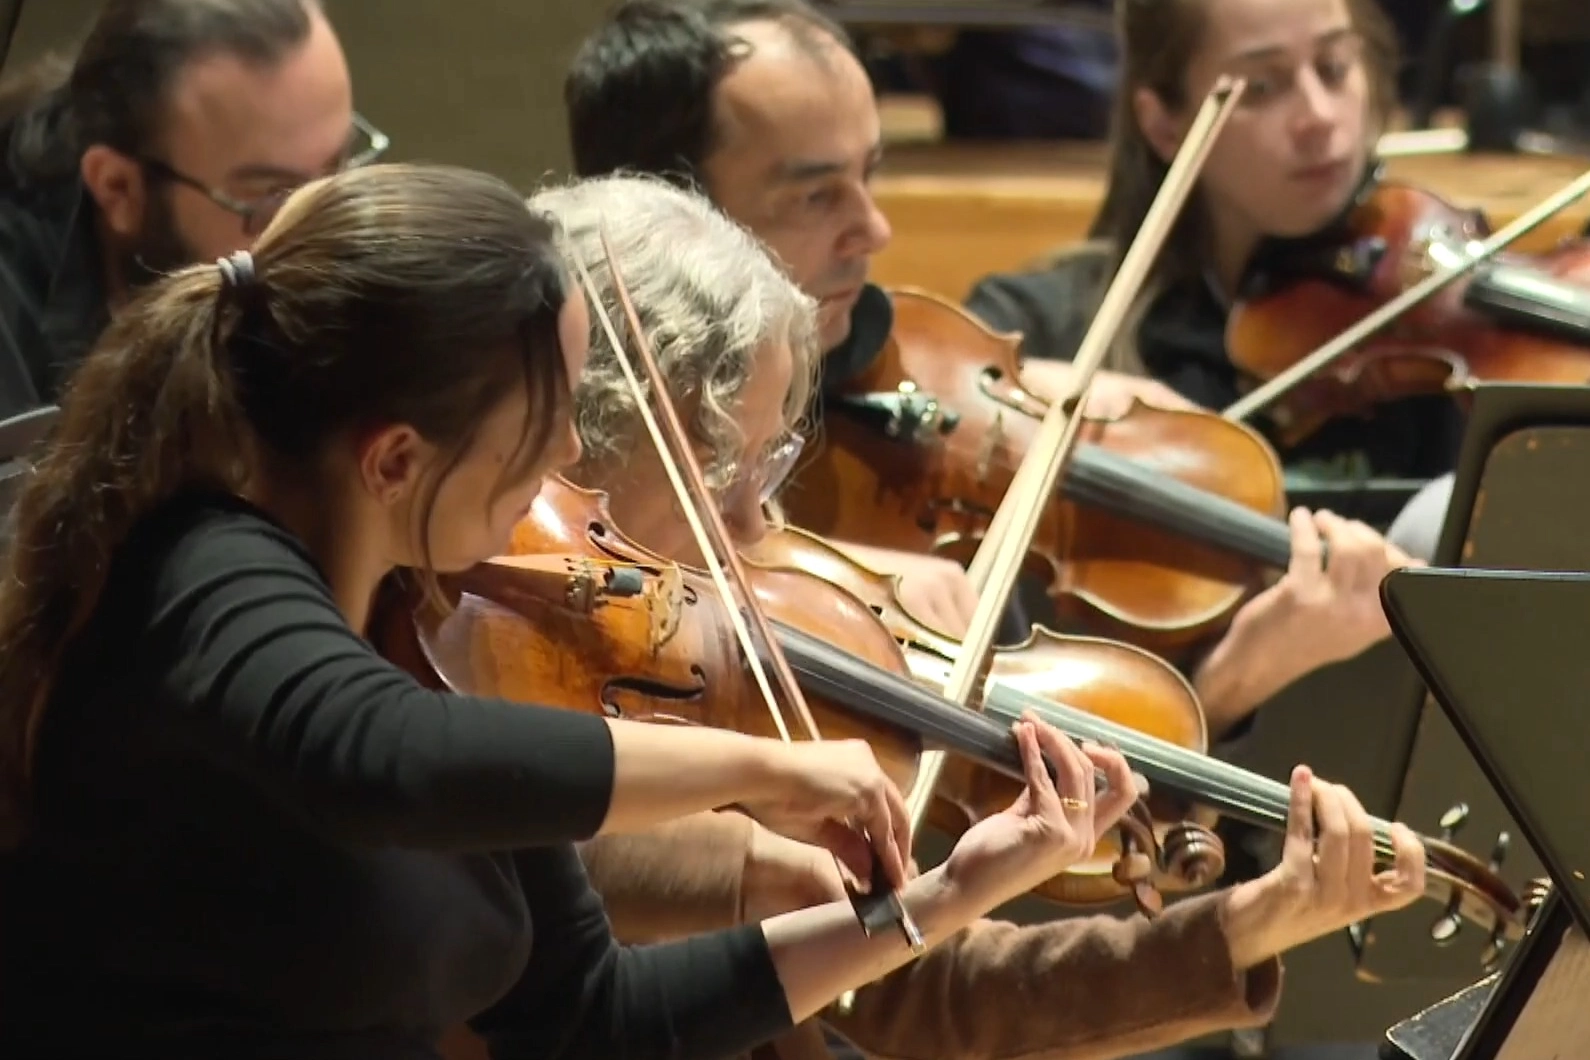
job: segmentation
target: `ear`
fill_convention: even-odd
[[[1169,164],[1174,157],[1185,135],[1183,124],[1165,105],[1156,92],[1146,88],[1140,88],[1133,91],[1132,103],[1135,120],[1146,142],[1163,163]]]
[[[131,158],[108,146],[96,143],[85,151],[80,163],[80,177],[113,234],[125,238],[132,238],[138,234],[143,222],[148,186],[142,166]]]
[[[429,460],[434,454],[433,449],[413,428],[406,425],[399,425],[384,428],[367,436],[359,448],[357,456],[360,481],[370,496],[380,505],[391,508],[411,497]]]

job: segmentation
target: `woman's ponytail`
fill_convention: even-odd
[[[223,351],[241,311],[227,295],[239,270],[236,259],[222,265],[197,266],[176,273],[125,308],[67,384],[56,433],[33,475],[20,490],[14,514],[15,532],[3,556],[4,591],[0,593],[0,847],[13,845],[27,831],[34,743],[61,656],[96,608],[117,549],[142,517],[174,494],[199,482],[238,489],[242,473],[237,410]]]

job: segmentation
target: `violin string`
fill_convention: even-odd
[[[1247,816],[1252,823],[1269,825],[1284,832],[1290,811],[1290,786],[1158,738],[1082,710],[1037,696],[995,680],[985,701],[985,713],[1009,724],[1029,709],[1074,738],[1115,745],[1133,767],[1146,774],[1151,784],[1157,779],[1183,794],[1212,801],[1216,808]],[[1395,857],[1389,822],[1371,816],[1376,853],[1388,858]],[[1440,866],[1427,850],[1426,864]]]
[[[1228,549],[1246,557],[1269,563],[1289,555],[1291,541],[1285,521],[1248,507],[1229,498],[1175,478],[1126,457],[1118,457],[1094,443],[1078,446],[1060,489],[1065,497]],[[1021,463],[1002,453],[989,458],[977,445],[950,440],[942,444],[949,456],[988,462],[1003,471],[1018,471]]]

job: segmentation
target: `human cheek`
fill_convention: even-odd
[[[251,247],[255,238],[245,233],[242,218],[196,196],[183,196],[183,200],[198,199],[198,202],[183,202],[175,212],[173,220],[182,245],[192,251],[198,261],[211,261]]]

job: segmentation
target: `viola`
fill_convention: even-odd
[[[1180,672],[1158,657],[1124,643],[1091,637],[1064,636],[1038,625],[1020,645],[995,647],[987,669],[991,679],[1007,682],[1045,701],[1073,706],[1197,755],[1208,752],[1207,723],[1195,692]],[[932,686],[942,685],[960,644],[915,618],[897,597],[895,578],[874,572],[818,538],[797,528],[775,530],[746,552],[758,566],[806,571],[837,585],[869,606],[900,641],[912,675]],[[1218,878],[1224,867],[1223,850],[1208,830],[1216,822],[1213,814],[1156,791],[1147,800],[1169,872],[1155,883],[1164,891],[1202,887]],[[1009,803],[1010,786],[991,782],[986,771],[961,761],[948,762],[935,793],[930,822],[953,837]],[[1062,904],[1084,906],[1116,902],[1125,892],[1110,872],[1120,850],[1107,836],[1092,858],[1033,892]]]
[[[1030,546],[1028,571],[1043,580],[1061,615],[1088,629],[1162,652],[1195,643],[1223,627],[1267,570],[1284,569],[1291,558],[1282,470],[1274,451],[1255,430],[1202,410],[1168,411],[1138,403],[1121,419],[1090,421]],[[1019,386],[1018,336],[996,334],[961,308],[923,291],[893,290],[894,325],[883,351],[866,373],[824,396],[823,446],[802,466],[782,499],[792,521],[825,537],[969,560],[1036,435],[1047,405]]]
[[[1419,395],[1461,395],[1478,382],[1587,383],[1590,375],[1590,243],[1573,239],[1544,254],[1499,253],[1476,267],[1268,405],[1265,410],[1282,445],[1295,445],[1335,418],[1371,415],[1376,404]],[[1482,212],[1460,209],[1432,192],[1372,178],[1328,235],[1264,257],[1246,279],[1228,320],[1225,344],[1233,364],[1260,382],[1273,379],[1374,310],[1428,276],[1465,258],[1471,246],[1492,234]]]
[[[1160,829],[1165,862],[1194,864],[1224,852],[1200,850],[1201,829],[1214,825],[1214,811],[1271,831],[1285,830],[1290,799],[1288,786],[1207,756],[1207,733],[1195,693],[1177,671],[1150,653],[1118,642],[1060,635],[1037,626],[1024,644],[995,649],[981,706],[990,717],[1010,720],[1029,708],[1069,736],[1114,745],[1153,786],[1148,805]],[[895,578],[871,571],[820,539],[799,529],[783,528],[757,544],[753,554],[760,563],[792,566],[834,579],[877,612],[902,640],[913,672],[929,682],[942,676],[959,645],[913,618],[897,599]],[[1493,950],[1519,937],[1539,899],[1521,900],[1492,869],[1467,852],[1444,841],[1422,837],[1427,853],[1427,895],[1445,906],[1431,933],[1444,932],[1444,942],[1466,918],[1490,933]],[[1007,780],[953,760],[943,773],[933,823],[953,836],[1014,796]],[[1096,857],[1035,892],[1064,904],[1087,905],[1115,900],[1119,895]],[[1388,822],[1376,822],[1377,851],[1389,860],[1392,852]],[[1166,798],[1173,793],[1194,800],[1193,807]]]

